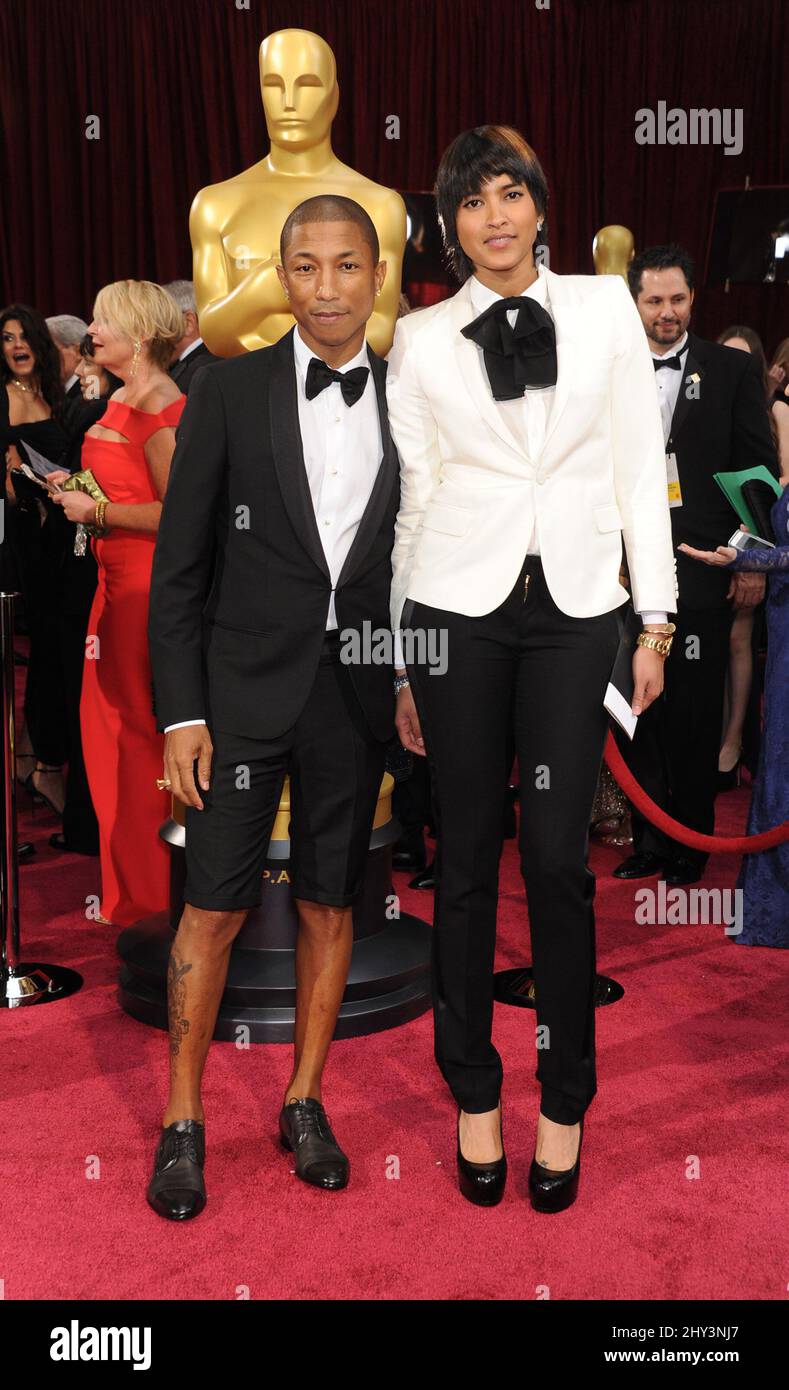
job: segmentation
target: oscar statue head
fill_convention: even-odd
[[[596,274],[618,274],[626,278],[629,266],[635,254],[633,233],[626,227],[616,224],[612,224],[599,229],[593,240],[593,257]]]
[[[307,150],[328,138],[339,101],[339,91],[334,54],[324,39],[313,32],[300,29],[283,29],[268,35],[261,44],[259,54],[261,91],[267,127],[272,145],[289,150]]]

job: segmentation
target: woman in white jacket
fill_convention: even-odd
[[[405,747],[428,756],[437,818],[434,984],[436,1059],[458,1105],[458,1177],[462,1194],[482,1206],[500,1201],[507,1174],[501,1131],[501,1060],[491,1040],[496,913],[503,798],[514,745],[520,764],[520,851],[529,909],[535,979],[541,1104],[529,1186],[537,1210],[560,1211],[577,1196],[583,1116],[597,1089],[594,1047],[594,878],[586,866],[588,824],[606,731],[603,697],[617,650],[626,592],[618,581],[624,541],[635,608],[645,624],[634,659],[636,713],[660,694],[676,593],[663,442],[653,370],[637,311],[619,276],[557,276],[534,257],[545,238],[546,180],[535,154],[516,130],[485,125],[456,137],[442,158],[435,191],[445,244],[462,288],[453,298],[399,320],[389,361],[387,387],[391,427],[401,460],[401,499],[393,558],[392,623],[403,631],[404,659],[398,670],[398,728]]]

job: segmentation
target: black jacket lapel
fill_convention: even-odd
[[[700,344],[693,334],[688,334],[688,351],[685,359],[680,388],[672,420],[669,445],[673,447],[691,406],[697,398],[700,383],[704,375],[704,366],[700,353]],[[688,397],[688,390],[691,385],[691,377],[695,374],[699,379],[692,395]]]
[[[355,536],[337,581],[337,587],[348,582],[378,533],[391,492],[398,474],[399,464],[397,453],[389,430],[385,388],[387,365],[385,361],[374,353],[368,343],[368,357],[375,387],[382,442],[382,456],[370,496]]]
[[[316,521],[304,460],[299,421],[293,340],[294,327],[274,345],[269,385],[271,446],[276,473],[284,504],[296,533],[308,553],[323,574],[330,579],[328,568]]]

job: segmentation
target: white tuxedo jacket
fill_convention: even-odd
[[[598,615],[622,604],[629,597],[619,581],[623,536],[636,611],[676,611],[676,570],[669,517],[665,452],[653,367],[640,317],[620,276],[561,276],[540,268],[547,281],[550,313],[555,321],[558,371],[554,400],[540,455],[531,459],[505,423],[491,392],[480,348],[459,331],[475,318],[467,281],[453,298],[399,319],[388,363],[387,390],[390,426],[401,460],[401,503],[395,529],[391,614],[393,629],[399,628],[406,597],[437,608],[478,616],[496,609],[510,593],[523,563],[535,518],[544,574],[553,600],[564,613],[577,617]]]

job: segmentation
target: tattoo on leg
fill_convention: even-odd
[[[186,991],[184,977],[192,968],[191,963],[176,959],[175,951],[171,950],[168,967],[168,1012],[170,1047],[170,1056],[178,1056],[181,1042],[189,1031],[190,1023],[184,1015]]]

